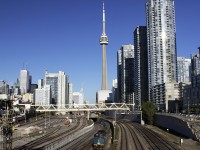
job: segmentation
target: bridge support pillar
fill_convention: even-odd
[[[90,115],[90,111],[87,111],[87,118],[89,121]]]

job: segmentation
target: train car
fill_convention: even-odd
[[[101,134],[96,133],[94,136],[93,140],[93,144],[92,145],[94,150],[103,150],[104,149],[105,137]]]
[[[13,119],[13,123],[19,123],[25,120],[25,115],[17,115],[19,116],[14,116]]]
[[[92,145],[94,150],[99,150],[104,149],[104,147],[106,139],[106,131],[104,130],[98,130],[98,131],[94,136],[93,140],[93,144]]]
[[[106,135],[106,131],[104,130],[99,130],[97,133],[97,134],[102,135],[105,137]]]

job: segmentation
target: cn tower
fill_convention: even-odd
[[[102,85],[101,90],[108,90],[108,86],[107,75],[107,66],[106,51],[106,46],[108,43],[108,38],[106,34],[105,27],[106,27],[105,20],[105,16],[104,1],[103,3],[103,30],[102,34],[100,38],[100,45],[102,45]]]

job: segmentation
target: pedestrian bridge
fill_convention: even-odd
[[[50,104],[52,105],[32,105],[30,106],[36,107],[36,111],[41,112],[68,112],[85,111],[104,111],[108,110],[123,111],[132,111],[134,107],[134,104],[118,103],[103,103],[99,104],[76,104],[60,105],[56,105]]]

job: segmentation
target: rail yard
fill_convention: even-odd
[[[162,137],[158,134],[147,128],[140,125],[140,124],[128,122],[129,121],[119,121],[118,124],[121,133],[120,142],[118,148],[120,150],[128,149],[143,150],[151,150],[149,149],[156,150],[176,150],[180,149],[180,148],[173,144],[167,141],[168,140]]]
[[[27,122],[22,122],[15,124],[15,128],[12,137],[12,146],[14,150],[41,150],[45,149],[54,150],[94,150],[109,150],[113,149],[120,150],[180,150],[184,148],[179,145],[173,143],[175,142],[170,141],[165,137],[159,134],[148,128],[144,125],[121,118],[116,120],[109,118],[102,116],[92,120],[90,118],[89,122],[86,115],[79,115],[68,117],[71,115],[55,115],[44,118],[44,116],[40,117],[36,120],[32,119]],[[117,144],[113,147],[113,142],[117,141]]]

